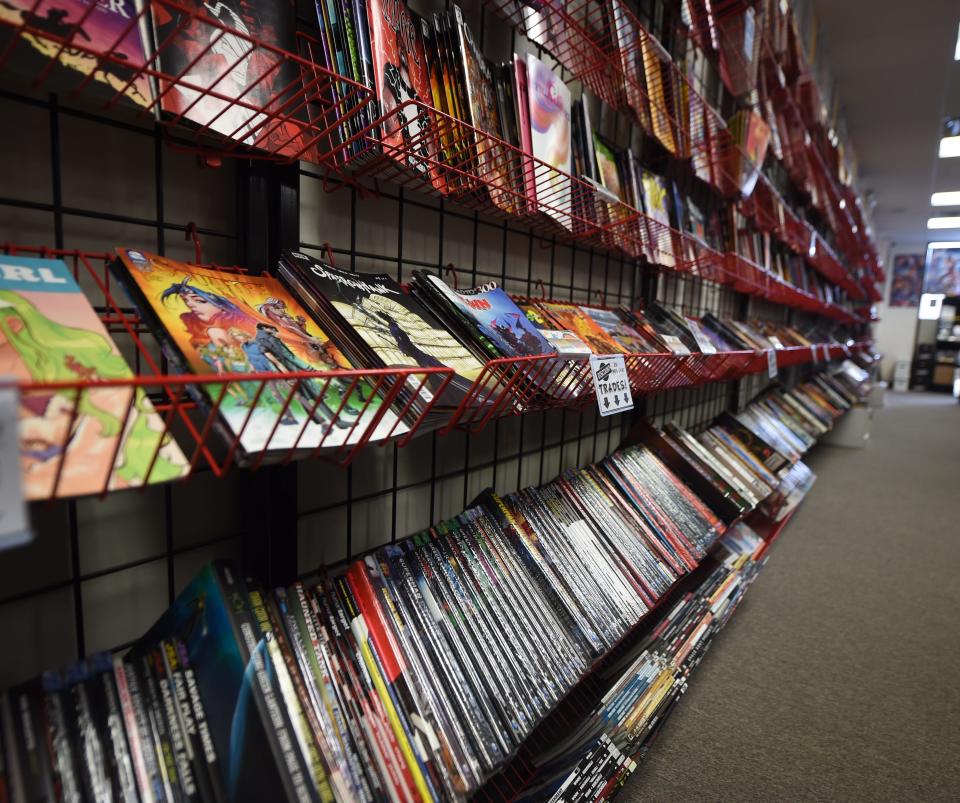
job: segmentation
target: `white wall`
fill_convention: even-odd
[[[888,303],[893,264],[895,256],[901,254],[926,254],[926,241],[911,243],[891,243],[887,249],[884,264],[887,275],[883,291],[883,300],[877,306],[880,321],[874,326],[874,333],[878,350],[883,354],[881,369],[881,377],[891,382],[895,362],[899,360],[912,360],[915,346],[917,319],[917,307],[889,307]],[[880,253],[885,253],[881,248]]]

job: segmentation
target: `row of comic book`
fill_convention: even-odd
[[[553,707],[685,577],[698,568],[726,527],[720,514],[670,467],[674,460],[655,437],[649,444],[624,447],[596,464],[566,471],[554,481],[500,498],[487,490],[463,514],[357,560],[285,588],[265,589],[231,563],[208,564],[143,638],[123,656],[98,655],[5,691],[0,709],[3,758],[0,785],[12,799],[164,801],[273,800],[463,800],[506,764]],[[654,634],[665,650],[652,664],[631,662],[616,707],[625,720],[597,715],[541,759],[546,784],[562,782],[563,769],[587,762],[565,793],[595,789],[599,778],[619,777],[636,753],[686,676],[728,605],[733,605],[750,573],[733,574],[759,545],[740,527],[725,542],[727,574],[711,574],[699,591],[676,605]],[[810,438],[809,425],[839,415],[842,385],[816,378],[788,393],[774,393],[695,436],[673,426],[662,432],[710,471],[713,485],[753,483],[757,501],[795,492],[792,478]],[[607,735],[605,760],[593,747],[599,728]]]
[[[496,285],[456,291],[430,272],[415,272],[409,292],[387,274],[353,274],[298,252],[286,252],[274,275],[255,276],[242,272],[203,268],[131,249],[120,249],[112,270],[144,323],[157,338],[176,372],[208,377],[190,389],[239,461],[297,455],[404,434],[415,420],[428,428],[446,422],[462,406],[492,406],[496,388],[486,365],[496,358],[541,360],[543,370],[528,371],[518,362],[500,370],[515,377],[517,393],[565,394],[571,362],[591,354],[668,353],[683,354],[802,345],[831,339],[822,326],[803,334],[784,325],[720,320],[709,314],[696,321],[658,303],[640,311],[512,298]],[[0,293],[5,306],[3,354],[8,373],[25,385],[21,398],[21,458],[27,499],[80,495],[175,479],[188,472],[188,461],[144,392],[121,384],[83,388],[80,393],[69,383],[131,379],[133,374],[63,260],[1,256]],[[386,384],[376,369],[411,369],[424,373]],[[30,383],[64,383],[64,387],[29,387]],[[228,382],[209,381],[226,374]]]
[[[743,521],[731,528],[713,547],[709,558],[710,571],[700,578],[699,584],[682,594],[647,636],[639,640],[617,663],[596,674],[604,692],[602,702],[585,718],[580,726],[534,760],[535,774],[526,791],[516,799],[524,803],[548,800],[552,803],[582,803],[612,799],[646,755],[674,707],[686,692],[692,673],[735,610],[766,560],[760,556],[767,543]]]
[[[463,800],[507,763],[545,715],[682,579],[697,568],[733,517],[712,507],[706,484],[723,498],[738,492],[751,508],[785,498],[796,494],[799,457],[850,400],[842,373],[818,376],[788,392],[771,392],[735,416],[726,416],[696,436],[673,425],[584,468],[568,470],[551,482],[500,497],[487,490],[464,513],[347,565],[285,588],[265,589],[230,563],[208,564],[124,658],[97,656],[8,690],[0,707],[4,751],[0,788],[12,790],[11,799],[188,801],[203,800]],[[712,602],[734,596],[731,585],[718,581]],[[675,639],[681,664],[697,640]],[[695,465],[700,480],[687,482]]]

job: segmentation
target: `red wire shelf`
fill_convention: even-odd
[[[528,39],[542,48],[583,84],[585,88],[609,105],[616,106],[623,92],[618,74],[609,69],[609,32],[594,0],[573,0],[563,3],[548,3],[523,5],[512,0],[484,0],[484,5],[513,28],[525,33]]]
[[[170,437],[180,445],[189,464],[188,474],[206,468],[219,477],[242,459],[242,444],[258,443],[257,451],[249,455],[246,464],[253,470],[265,464],[319,456],[347,465],[365,447],[373,443],[407,443],[430,416],[436,399],[454,374],[448,368],[306,371],[279,374],[262,372],[197,375],[169,375],[143,336],[145,329],[136,314],[116,301],[107,264],[114,258],[109,254],[22,247],[1,245],[0,253],[64,259],[110,333],[128,335],[134,345],[134,375],[124,378],[102,378],[85,374],[65,381],[36,375],[2,383],[17,386],[24,408],[57,396],[57,418],[35,435],[60,454],[48,498],[58,497],[67,463],[75,459],[70,448],[82,410],[100,406],[108,396],[112,409],[116,408],[123,432],[143,392],[150,396],[163,428],[153,439],[153,455],[140,455],[148,466],[145,476],[148,481]],[[248,400],[248,412],[228,429],[221,418],[226,400],[238,393]],[[326,405],[321,426],[308,428],[307,421],[292,428],[284,421],[293,404],[302,404],[307,417],[320,422],[320,404]],[[276,407],[268,423],[254,421],[255,410]],[[101,493],[109,492],[112,471],[107,471]],[[412,399],[424,396],[419,391],[430,391],[415,410]],[[118,437],[112,463],[116,464],[122,439]],[[330,390],[340,401],[336,406],[328,404]]]
[[[348,182],[364,190],[375,190],[378,179],[440,197],[494,217],[521,220],[539,233],[563,241],[585,243],[640,259],[644,254],[648,235],[640,212],[588,183],[535,157],[493,135],[450,116],[418,100],[409,100],[348,138],[322,160],[330,173],[342,174]],[[417,121],[418,132],[408,137],[382,134],[387,124],[401,117]]]
[[[588,357],[540,356],[491,360],[473,383],[460,406],[450,412],[437,409],[434,404],[454,374],[447,368],[406,368],[305,371],[279,374],[262,372],[197,375],[169,375],[144,336],[146,329],[133,311],[120,305],[111,286],[110,254],[0,245],[1,253],[64,259],[110,332],[127,335],[133,342],[135,375],[125,378],[89,377],[66,380],[35,376],[2,383],[17,386],[26,408],[57,395],[62,401],[51,444],[62,456],[49,489],[49,499],[58,497],[80,411],[109,394],[121,397],[122,433],[142,392],[148,394],[162,423],[148,460],[148,480],[171,437],[181,446],[190,466],[188,471],[209,470],[218,478],[242,461],[245,438],[253,434],[253,410],[274,400],[279,409],[270,426],[256,434],[260,447],[242,462],[254,471],[264,464],[319,457],[348,465],[366,446],[391,442],[403,446],[420,431],[466,429],[477,431],[496,418],[558,408],[579,409],[596,402]],[[624,356],[632,393],[637,396],[710,382],[730,381],[768,369],[765,352],[738,351],[711,355],[631,354]],[[338,389],[339,407],[327,410],[323,432],[306,440],[306,423],[284,434],[282,418],[298,400],[311,416],[331,387]],[[226,430],[221,417],[225,401],[238,391],[249,400],[249,410],[242,422]],[[783,367],[810,361],[813,357],[809,348],[778,350],[777,361]],[[304,389],[312,386],[313,409],[304,403]],[[110,471],[106,474],[100,494],[110,492]],[[413,399],[423,399],[422,391],[429,391],[427,399],[415,407]],[[359,398],[362,409],[348,403]],[[117,463],[120,438],[112,462]]]
[[[327,146],[330,133],[369,103],[370,97],[360,86],[317,65],[309,56],[316,43],[310,37],[297,33],[295,54],[261,41],[246,33],[241,19],[219,10],[234,27],[220,20],[214,7],[171,0],[142,0],[132,18],[109,26],[96,16],[99,3],[90,3],[76,19],[57,19],[57,10],[34,0],[29,10],[21,11],[8,5],[0,10],[0,72],[37,90],[60,90],[110,111],[129,111],[146,121],[157,118],[173,133],[172,144],[217,155],[259,158],[287,162],[303,159],[314,161]],[[150,39],[140,34],[156,26],[156,51],[148,52],[141,43]]]

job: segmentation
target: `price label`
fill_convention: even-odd
[[[628,376],[623,355],[591,355],[590,364],[599,411],[602,417],[633,409],[633,403]]]
[[[852,358],[852,353],[850,348],[848,344],[844,344],[842,348],[845,356],[848,358]]]
[[[768,374],[770,379],[775,379],[778,375],[778,366],[776,350],[775,349],[767,350],[767,358]]]
[[[20,460],[19,437],[19,391],[15,384],[3,385],[4,379],[0,379],[0,550],[24,544],[32,540],[26,504],[24,500]]]

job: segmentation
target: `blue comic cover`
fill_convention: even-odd
[[[199,687],[224,787],[230,800],[277,800],[283,786],[275,763],[265,759],[271,752],[270,741],[255,699],[257,684],[253,662],[248,660],[240,632],[241,622],[246,615],[245,584],[237,566],[228,562],[207,563],[163,615],[131,651],[127,660],[136,658],[142,651],[147,651],[164,639],[177,638],[184,644]]]
[[[464,291],[453,290],[440,278],[429,273],[425,276],[445,298],[464,316],[476,326],[480,333],[491,341],[503,357],[522,357],[556,353],[556,350],[520,309],[504,290],[492,284]]]

